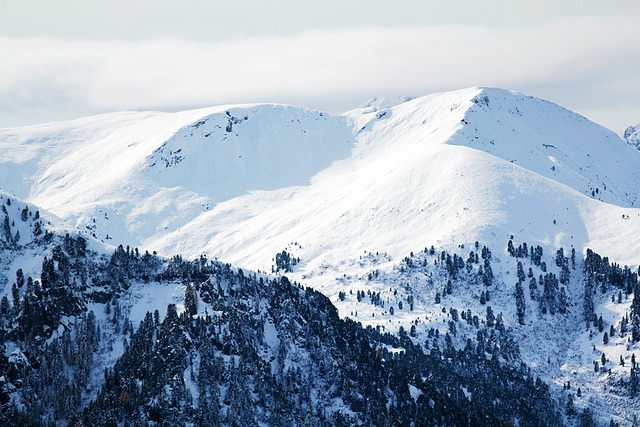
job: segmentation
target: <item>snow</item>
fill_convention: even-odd
[[[423,392],[414,386],[410,384],[408,385],[410,394],[414,401],[417,401],[418,397],[423,394]]]
[[[277,355],[280,342],[275,326],[271,320],[268,318],[264,325],[264,342],[268,348],[264,356],[266,362],[270,363],[272,373],[275,374],[277,368],[278,362],[275,356]]]
[[[14,129],[0,130],[1,166],[0,187],[9,189],[19,197],[48,209],[81,229],[89,230],[101,239],[140,245],[155,235],[174,230],[220,202],[252,190],[272,190],[277,188],[307,184],[310,178],[337,158],[347,157],[351,146],[351,135],[343,117],[282,105],[247,105],[218,107],[179,113],[116,113],[68,122]]]
[[[153,313],[156,309],[159,310],[161,318],[165,317],[168,304],[175,304],[179,314],[184,310],[184,302],[185,284],[181,283],[163,282],[164,283],[152,282],[153,283],[135,282],[128,290],[126,299],[120,302],[123,314],[128,317],[133,323],[135,328],[143,320],[147,312]]]
[[[622,263],[637,266],[638,244],[620,245],[640,229],[640,212],[637,208],[640,155],[610,131],[552,103],[501,89],[472,88],[411,99],[379,100],[340,116],[283,105],[224,106],[178,113],[116,113],[68,122],[0,130],[1,166],[0,185],[104,241],[138,246],[169,256],[178,252],[189,258],[203,253],[248,268],[270,271],[274,254],[297,242],[302,246],[293,249],[302,262],[295,273],[322,290],[330,280],[321,265],[332,266],[340,276],[362,250],[387,252],[395,260],[428,244],[451,248],[477,241],[501,246],[511,233],[526,241],[556,247],[593,248]]]
[[[50,212],[36,205],[24,201],[5,191],[0,190],[0,204],[6,212],[0,212],[0,221],[7,217],[13,239],[19,233],[20,237],[16,242],[17,246],[13,247],[11,242],[7,242],[4,226],[0,232],[0,248],[10,248],[14,250],[4,250],[0,255],[0,297],[10,294],[12,284],[15,280],[17,270],[22,269],[25,280],[30,276],[35,279],[39,278],[41,272],[43,256],[51,256],[50,250],[46,250],[34,244],[35,240],[42,237],[46,231],[53,232],[63,236],[68,233],[72,235],[84,234],[78,230]],[[103,244],[89,237],[87,241],[87,249],[102,252],[108,247]],[[41,234],[37,237],[33,234],[37,223],[41,224]],[[25,220],[22,219],[22,211],[27,207],[27,214]]]
[[[192,366],[185,368],[183,376],[184,380],[186,389],[190,392],[193,402],[198,402],[200,394],[198,386],[197,379],[192,374],[192,372],[199,372],[200,362],[200,354],[196,354],[194,362]]]
[[[475,88],[416,99],[377,113],[347,116],[354,127],[356,141],[351,157],[337,162],[312,178],[311,185],[253,192],[224,202],[150,244],[162,253],[182,253],[192,257],[204,253],[253,269],[270,270],[274,254],[288,247],[302,262],[292,275],[333,296],[330,284],[344,273],[353,274],[354,255],[364,250],[386,252],[395,260],[428,244],[449,248],[478,241],[502,248],[511,233],[524,241],[552,248],[572,246],[583,252],[588,246],[623,264],[638,265],[638,243],[628,238],[639,231],[639,209],[632,207],[637,200],[640,156],[609,131],[551,103],[500,90]],[[488,113],[472,101],[478,97],[492,99],[489,103],[498,113]],[[522,144],[509,142],[513,127],[518,129]],[[477,133],[495,141],[484,145],[470,136]],[[556,171],[549,169],[548,149],[555,155]],[[557,116],[551,127],[532,131]],[[517,108],[523,115],[510,113]],[[547,142],[557,149],[543,147]]]
[[[615,335],[606,346],[581,320],[582,285],[578,267],[567,287],[571,313],[564,317],[539,316],[526,288],[526,325],[518,325],[513,302],[515,260],[505,253],[506,243],[513,234],[515,242],[543,246],[547,264],[555,271],[551,256],[558,247],[583,253],[589,248],[617,263],[637,268],[640,263],[640,152],[607,129],[550,102],[501,89],[476,87],[413,99],[377,100],[340,116],[295,107],[270,104],[216,107],[179,113],[116,113],[61,123],[0,130],[0,188],[51,214],[60,229],[75,227],[108,243],[132,245],[167,256],[179,253],[189,259],[203,254],[251,270],[271,271],[275,254],[285,250],[302,261],[287,276],[327,294],[343,316],[393,332],[416,325],[420,342],[431,327],[443,334],[448,330],[449,307],[469,309],[483,320],[486,307],[479,304],[473,284],[462,285],[437,306],[432,301],[444,284],[431,256],[427,274],[409,276],[398,267],[402,258],[432,245],[466,257],[476,240],[492,249],[495,284],[490,305],[518,339],[523,359],[539,376],[560,386],[570,379],[573,388],[581,387],[584,397],[575,401],[578,407],[598,395],[615,404],[607,377],[594,372],[592,361],[605,354],[614,379],[627,375],[632,351],[640,358],[640,347],[628,348],[626,341]],[[182,309],[184,284],[165,285],[136,283],[120,303],[135,325],[148,312],[172,302]],[[608,294],[597,301],[596,310],[608,325],[616,325],[629,308],[630,300],[612,304]],[[272,364],[280,342],[270,318],[265,319],[265,360]],[[357,291],[380,292],[385,308],[356,300]],[[37,276],[38,262],[8,264],[7,277],[20,268]],[[101,363],[110,364],[122,351],[122,342],[115,342]],[[458,322],[460,337],[474,334],[474,328]],[[415,296],[415,310],[408,309],[407,295]],[[541,270],[525,262],[525,271],[532,267],[537,278]],[[624,368],[617,364],[621,355],[627,360]],[[624,134],[627,142],[637,131]],[[409,277],[412,289],[404,289]],[[371,271],[380,272],[369,281]]]

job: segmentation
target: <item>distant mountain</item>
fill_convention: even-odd
[[[411,99],[377,100],[340,116],[291,106],[264,104],[219,107],[178,113],[115,113],[61,123],[0,130],[0,187],[21,205],[38,206],[52,218],[52,229],[59,236],[84,236],[94,252],[95,287],[95,308],[104,309],[103,293],[136,291],[135,301],[148,295],[153,304],[185,303],[183,293],[146,285],[141,276],[119,277],[104,260],[116,253],[146,255],[161,264],[177,253],[185,259],[214,259],[256,272],[268,281],[284,275],[327,296],[343,319],[350,319],[381,334],[409,336],[402,349],[417,344],[426,355],[434,344],[462,352],[470,341],[475,352],[503,366],[524,363],[523,374],[540,378],[562,410],[564,423],[578,424],[580,416],[630,424],[640,404],[635,393],[635,358],[640,357],[640,332],[634,336],[636,318],[640,329],[640,292],[637,288],[640,256],[640,153],[627,143],[636,132],[625,133],[626,142],[612,132],[551,102],[498,88],[472,88]],[[18,265],[34,278],[46,271],[41,258],[53,256],[53,247],[39,252],[40,239],[15,241],[18,229],[30,236],[35,226],[31,218],[0,237],[13,260],[5,273],[4,295],[9,296]],[[258,312],[269,310],[261,298],[274,299],[265,293],[246,302]],[[101,366],[113,366],[123,352],[103,354]],[[15,223],[22,213],[15,209],[6,216]],[[145,317],[137,309],[132,331]],[[196,364],[196,358],[184,356],[181,363]],[[236,301],[225,293],[225,303],[231,308]],[[36,252],[19,252],[30,243]],[[193,282],[190,269],[182,280]],[[185,332],[197,342],[196,331]],[[127,263],[116,256],[115,266]]]
[[[254,190],[268,190],[307,184],[312,176],[329,165],[334,159],[348,156],[352,144],[351,135],[344,118],[294,107],[275,105],[256,105],[240,107],[221,107],[174,114],[152,113],[131,113],[111,114],[68,122],[0,131],[1,160],[0,186],[23,198],[44,207],[102,240],[126,241],[138,245],[161,237],[211,209],[218,203]]]
[[[269,269],[274,255],[296,241],[305,248],[297,255],[314,265],[337,262],[365,250],[382,250],[398,257],[430,241],[451,248],[479,240],[488,242],[517,232],[524,239],[584,249],[588,245],[624,263],[631,263],[640,247],[620,245],[620,239],[640,229],[630,210],[638,204],[639,154],[628,148],[615,134],[553,103],[499,89],[473,88],[419,98],[387,108],[361,109],[339,116],[282,105],[227,106],[181,113],[121,113],[59,123],[0,131],[0,186],[19,197],[43,207],[99,239],[152,248],[164,254],[181,253],[189,257],[207,253],[257,269]],[[603,232],[601,214],[617,232]],[[263,239],[252,238],[259,232]]]
[[[549,102],[497,89],[472,89],[419,98],[383,111],[346,116],[353,130],[355,142],[351,156],[337,162],[314,177],[310,185],[286,188],[271,192],[257,192],[224,202],[153,243],[162,253],[182,253],[193,257],[202,252],[256,269],[269,270],[275,253],[287,248],[304,261],[297,269],[309,279],[324,265],[337,266],[367,251],[383,251],[397,259],[429,243],[452,249],[478,241],[502,247],[512,233],[524,241],[535,241],[552,248],[573,246],[582,252],[588,246],[624,264],[635,264],[640,248],[632,236],[639,231],[640,224],[637,207],[640,155],[619,139],[614,133]]]

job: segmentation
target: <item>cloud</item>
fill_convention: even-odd
[[[633,19],[593,18],[583,17],[521,27],[484,28],[480,26],[456,25],[409,27],[364,27],[353,29],[306,32],[295,36],[277,36],[213,43],[172,40],[91,42],[50,39],[20,39],[0,38],[0,55],[3,59],[0,79],[0,127],[126,109],[152,109],[169,110],[241,102],[283,102],[336,111],[349,109],[377,94],[402,93],[417,96],[437,91],[479,85],[499,86],[550,99],[587,116],[619,131],[626,125],[640,121],[640,58],[634,54],[640,44],[640,36]]]

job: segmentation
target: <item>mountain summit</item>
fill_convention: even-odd
[[[418,412],[402,409],[418,405],[435,425],[461,425],[460,421],[437,422],[446,395],[463,415],[502,402],[500,417],[527,425],[560,425],[560,417],[572,425],[577,405],[587,426],[592,415],[632,423],[628,414],[638,410],[640,339],[640,239],[640,152],[612,132],[551,102],[501,89],[476,87],[411,99],[377,101],[339,116],[278,103],[224,106],[178,113],[134,112],[108,114],[67,122],[0,130],[0,200],[4,214],[0,251],[5,263],[0,282],[5,284],[0,318],[8,332],[6,364],[14,377],[0,380],[0,399],[18,396],[19,372],[26,372],[30,343],[20,347],[20,333],[49,346],[55,367],[75,366],[77,349],[71,349],[71,331],[94,345],[75,378],[90,404],[84,419],[106,420],[131,398],[138,418],[160,421],[167,407],[191,408],[171,420],[195,420],[195,407],[230,421],[236,415],[282,425],[269,408],[297,404],[294,418],[307,415],[309,405],[332,409],[317,419],[366,419],[366,414],[390,412],[389,420],[419,419]],[[284,393],[264,390],[299,390],[295,403]],[[155,307],[170,303],[163,323]],[[374,378],[393,378],[371,388],[370,368]],[[120,379],[126,378],[133,396],[125,395]],[[47,368],[38,371],[45,382],[53,378]],[[428,371],[442,376],[424,383]],[[239,407],[260,408],[255,416]],[[445,386],[427,391],[432,381]],[[82,408],[80,398],[69,407]]]
[[[226,106],[180,113],[117,113],[66,122],[0,131],[0,187],[44,208],[102,240],[129,243],[166,254],[181,253],[189,257],[205,253],[258,269],[269,269],[274,254],[296,241],[301,246],[300,255],[312,270],[325,263],[334,265],[365,250],[384,250],[397,257],[429,242],[449,247],[519,234],[530,240],[554,246],[596,247],[625,263],[633,263],[637,247],[621,246],[620,241],[640,227],[636,213],[640,192],[640,155],[612,132],[550,102],[501,89],[478,87],[417,98],[388,107],[362,108],[339,116],[283,105]]]

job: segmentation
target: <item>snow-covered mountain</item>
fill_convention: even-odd
[[[619,422],[640,405],[623,399],[609,382],[628,383],[631,356],[640,357],[640,348],[620,332],[621,322],[631,315],[633,285],[618,299],[619,279],[604,280],[603,291],[591,298],[593,315],[601,316],[600,326],[584,328],[585,285],[592,273],[590,261],[582,259],[588,248],[607,257],[606,269],[630,279],[640,264],[640,152],[612,132],[551,102],[496,88],[472,88],[406,100],[377,100],[340,116],[289,106],[267,104],[219,107],[178,113],[115,113],[67,122],[0,130],[0,189],[58,217],[61,229],[74,229],[108,243],[130,245],[168,256],[179,254],[190,260],[203,255],[267,274],[283,267],[288,277],[325,293],[343,316],[394,333],[415,328],[418,342],[434,330],[449,331],[457,349],[478,332],[472,320],[451,330],[452,309],[469,313],[483,324],[492,323],[486,313],[484,289],[491,290],[493,308],[521,347],[521,360],[548,384],[579,383],[585,398],[577,406],[597,408],[600,415],[615,414]],[[525,289],[524,308],[515,306],[514,286],[523,268],[539,281],[540,291]],[[592,362],[602,356],[609,361],[626,359],[627,367],[610,367],[610,382],[594,371]],[[516,256],[506,248],[509,241],[545,252],[539,261],[532,253]],[[601,336],[604,325],[619,333],[604,344]],[[462,263],[466,272],[456,273],[450,259]],[[496,280],[486,289],[488,265]],[[485,261],[475,260],[482,245]],[[565,264],[574,250],[569,271]],[[562,248],[567,259],[555,254]],[[606,395],[606,404],[595,400]],[[547,314],[559,309],[561,316]]]
[[[553,104],[504,91],[489,89],[472,89],[417,99],[381,112],[362,115],[347,115],[354,128],[356,142],[351,157],[337,162],[316,176],[310,185],[248,195],[224,203],[155,243],[162,251],[196,255],[202,251],[255,268],[268,268],[273,254],[295,241],[303,248],[294,250],[313,273],[322,264],[336,265],[366,250],[387,252],[396,258],[429,243],[451,248],[478,240],[486,242],[500,241],[500,246],[511,234],[552,246],[573,246],[581,251],[587,246],[596,248],[623,263],[633,264],[639,248],[634,245],[620,245],[620,239],[628,239],[640,224],[636,208],[639,155],[611,132]]]
[[[1,131],[0,142],[3,151],[0,170],[0,186],[23,198],[47,208],[79,228],[90,232],[99,238],[142,245],[182,226],[219,203],[253,190],[269,190],[307,184],[312,176],[331,164],[334,159],[348,156],[352,141],[346,119],[300,108],[277,105],[252,105],[248,106],[222,107],[174,114],[156,113],[129,113],[111,114],[68,122]]]
[[[269,269],[274,255],[295,241],[303,247],[297,253],[310,273],[325,263],[336,264],[365,250],[385,251],[396,257],[429,243],[451,248],[477,240],[489,242],[517,233],[524,240],[582,250],[589,246],[625,264],[637,264],[638,245],[619,244],[640,228],[638,213],[640,171],[637,167],[640,156],[612,132],[552,103],[499,89],[473,88],[419,98],[384,109],[359,109],[341,116],[280,105],[222,107],[173,114],[157,113],[127,113],[104,115],[75,121],[0,131],[0,187],[44,208],[97,237],[147,248],[169,255],[178,252],[190,257],[204,253],[257,269]]]

